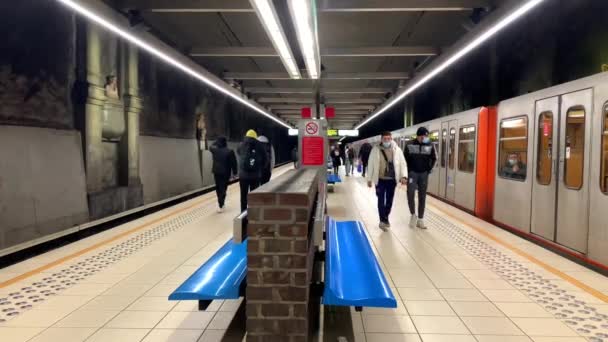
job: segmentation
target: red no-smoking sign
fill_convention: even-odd
[[[306,122],[305,130],[307,135],[317,135],[319,128],[318,124],[315,122],[308,122],[307,124]]]

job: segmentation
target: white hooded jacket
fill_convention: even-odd
[[[379,158],[382,158],[379,145],[374,145],[369,157],[368,167],[366,176],[367,180],[375,184],[379,184],[378,183],[380,172],[380,162]],[[404,155],[402,151],[394,141],[392,141],[393,161],[394,164],[396,181],[398,182],[400,179],[408,177],[408,173],[406,161]]]

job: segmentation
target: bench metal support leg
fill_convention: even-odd
[[[198,309],[199,311],[203,311],[207,309],[211,303],[213,301],[209,300],[199,300],[198,303]]]

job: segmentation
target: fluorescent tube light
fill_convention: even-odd
[[[299,134],[299,130],[297,129],[292,128],[288,129],[288,135],[291,136],[297,136]]]
[[[272,42],[290,76],[295,79],[301,78],[301,75],[289,46],[275,10],[270,0],[250,0],[251,3],[255,10],[257,15],[265,29],[267,34]]]
[[[320,75],[320,57],[317,33],[316,16],[315,14],[316,10],[315,2],[311,0],[290,0],[289,5],[292,19],[294,23],[300,47],[304,56],[305,62],[310,79],[318,79]]]
[[[380,115],[412,93],[437,75],[445,70],[470,52],[493,36],[498,32],[525,14],[545,0],[530,0],[498,22],[478,37],[469,43],[460,50],[452,55],[449,59],[442,63],[425,76],[410,86],[403,92],[391,100],[357,126],[356,129],[359,129]]]
[[[100,15],[82,5],[78,1],[70,0],[56,0],[62,4],[95,23],[142,49],[180,70],[204,83],[209,86],[232,98],[281,125],[287,128],[292,128],[290,126],[271,114],[254,105],[244,98],[229,90],[229,85],[219,83],[209,78],[192,68],[184,64],[152,45],[129,32],[122,29]]]

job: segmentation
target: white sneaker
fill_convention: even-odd
[[[387,225],[385,222],[380,222],[379,224],[379,228],[383,230],[383,231],[387,231],[388,226]]]
[[[416,227],[418,219],[416,215],[411,215],[410,222],[409,221],[409,226],[412,228]]]
[[[420,229],[427,229],[427,226],[425,224],[423,219],[418,219],[417,223],[417,227]]]
[[[224,208],[223,207],[219,207],[217,210],[217,213],[223,213],[224,212]]]

